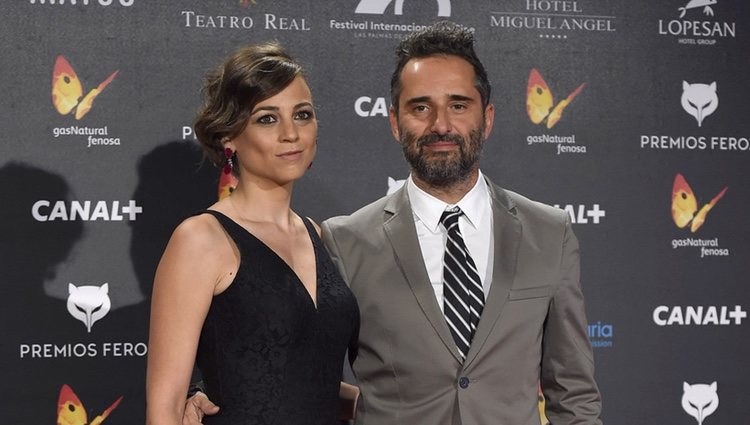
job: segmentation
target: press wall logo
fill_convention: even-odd
[[[383,15],[392,3],[394,4],[393,9],[393,15],[403,15],[403,10],[404,0],[377,0],[360,0],[355,11],[358,14],[376,14]],[[451,17],[451,4],[450,0],[436,0],[437,4],[437,16],[442,17]],[[420,2],[422,5],[424,2]]]
[[[86,341],[70,342],[45,342],[21,343],[18,347],[18,356],[22,359],[86,358],[103,357],[145,357],[148,353],[148,345],[143,341],[92,341],[88,337]],[[112,306],[109,294],[109,284],[105,283],[101,285],[75,285],[69,282],[67,305],[68,312],[73,318],[82,322],[89,337],[93,335],[92,329],[94,324],[109,314]]]
[[[63,0],[30,0],[30,4],[36,4],[43,5],[47,4],[52,5],[58,5],[60,6],[68,4],[74,6],[78,5],[83,6],[96,5],[103,6],[118,5],[126,7],[132,6],[134,4],[135,0]]]
[[[653,322],[659,326],[741,326],[743,319],[747,319],[747,313],[740,305],[730,306],[672,306],[660,305],[655,308],[652,315]]]
[[[681,105],[686,112],[695,118],[699,127],[701,127],[703,120],[714,112],[718,108],[719,100],[716,89],[716,81],[709,84],[696,83],[691,84],[683,80],[683,93],[681,99]]]
[[[79,286],[69,283],[68,288],[69,294],[67,300],[67,309],[71,316],[85,325],[88,333],[91,333],[91,329],[94,323],[105,317],[111,308],[111,301],[109,295],[109,286],[107,282],[99,286],[87,285]]]
[[[51,96],[53,106],[60,115],[67,116],[72,115],[77,121],[82,119],[93,109],[94,101],[116,77],[120,71],[114,71],[93,89],[89,90],[85,96],[82,82],[75,70],[66,58],[62,56],[57,56],[53,70]],[[87,147],[121,145],[120,137],[110,137],[107,126],[97,127],[71,125],[62,127],[52,127],[52,136],[57,139],[62,136],[82,136],[87,143]]]
[[[258,14],[246,14],[250,4],[257,5],[256,0],[240,0],[239,4],[242,9],[234,14],[208,14],[191,10],[181,10],[179,13],[181,25],[186,28],[197,29],[250,30],[283,31],[311,31],[311,26],[308,17],[283,15],[269,12]]]
[[[595,323],[589,324],[587,330],[589,339],[593,348],[609,348],[613,347],[614,333],[614,325],[607,323],[603,323],[599,321]]]
[[[359,96],[354,103],[354,110],[357,115],[364,118],[381,116],[382,117],[387,117],[389,113],[388,100],[384,97],[379,97]]]
[[[329,30],[349,31],[354,38],[401,39],[411,32],[426,28],[430,23],[419,23],[412,20],[404,20],[404,6],[405,0],[360,0],[353,12],[357,15],[381,15],[382,19],[357,18],[353,19],[347,18],[329,19]],[[411,0],[409,6],[418,5],[421,13],[430,15],[434,13],[439,17],[450,17],[452,12],[451,0],[440,0],[428,2]],[[435,19],[429,18],[430,22]],[[473,27],[468,30],[474,31]]]
[[[688,229],[692,233],[696,233],[706,221],[708,214],[724,196],[728,189],[727,185],[717,193],[710,201],[699,207],[698,199],[682,174],[678,173],[675,177],[672,192],[671,212],[674,224],[681,229]],[[672,248],[694,247],[699,248],[700,258],[715,256],[730,256],[729,248],[719,246],[719,237],[709,239],[685,238],[672,240]]]
[[[694,135],[640,135],[640,147],[644,149],[665,150],[714,151],[731,153],[740,152],[750,152],[750,136],[736,135],[709,135],[698,134]],[[698,128],[705,128],[710,121],[706,119],[717,112],[719,105],[718,83],[714,80],[709,83],[688,82],[682,79],[679,101],[683,111],[693,117]],[[674,103],[675,107],[678,101],[675,97]]]
[[[563,112],[582,91],[587,83],[581,83],[563,99],[556,103],[552,91],[540,72],[536,69],[532,68],[529,75],[527,86],[526,108],[528,117],[533,124],[542,126],[548,130],[552,129],[563,117]],[[544,133],[537,135],[528,135],[525,142],[529,145],[553,145],[558,155],[565,153],[587,153],[587,146],[577,143],[575,134],[565,135]]]
[[[31,206],[31,213],[34,219],[41,222],[53,221],[134,221],[137,219],[137,215],[143,212],[142,207],[138,205],[135,200],[129,200],[125,202],[115,201],[92,201],[88,200],[82,201],[64,201],[38,200]]]
[[[658,34],[675,38],[679,44],[711,46],[716,44],[719,39],[735,38],[736,30],[736,23],[712,19],[714,15],[714,6],[718,4],[718,0],[686,0],[678,0],[684,5],[676,9],[677,18],[669,20],[659,19],[658,24]],[[722,12],[727,16],[732,13]]]
[[[710,384],[689,384],[683,381],[683,394],[681,402],[683,410],[689,415],[695,418],[699,425],[702,425],[707,417],[714,413],[717,409],[719,404],[719,399],[717,391],[717,382],[715,381]]]
[[[76,285],[68,282],[68,296],[66,300],[66,305],[68,313],[72,318],[81,322],[86,330],[86,339],[82,341],[68,342],[43,342],[23,343],[19,344],[18,352],[21,359],[78,358],[113,357],[143,357],[147,355],[148,349],[146,342],[140,341],[92,341],[94,324],[111,314],[111,301],[108,282],[100,285]]]
[[[188,140],[192,141],[196,140],[194,130],[192,126],[188,125],[183,125],[181,128],[181,139],[184,140]]]
[[[84,425],[89,424],[87,414],[87,410],[79,398],[69,385],[63,384],[60,390],[57,405],[57,424],[76,425]],[[120,396],[108,407],[99,415],[92,419],[90,425],[99,425],[115,410],[123,399],[123,396]],[[88,411],[93,411],[93,408]]]
[[[567,212],[573,224],[600,224],[600,223],[606,215],[606,211],[601,208],[599,204],[585,205],[587,204],[564,204],[566,205],[555,204],[554,207],[562,209]]]
[[[101,341],[93,342],[88,337],[86,341],[72,342],[43,342],[23,343],[19,344],[19,358],[26,359],[73,358],[118,357],[145,357],[149,349],[145,341]],[[111,312],[111,301],[109,291],[109,283],[104,283],[100,285],[76,285],[68,282],[68,297],[66,301],[67,310],[72,318],[81,322],[90,338],[93,334],[93,325],[103,319]]]
[[[144,342],[113,342],[82,342],[60,343],[23,343],[19,345],[19,358],[24,359],[76,358],[118,357],[145,357],[148,352],[148,345]]]
[[[490,16],[490,27],[510,31],[527,31],[537,34],[539,38],[552,39],[566,39],[580,33],[612,33],[616,31],[616,17],[605,11],[590,10],[601,6],[601,2],[590,1],[550,0],[519,0],[515,2],[499,2],[498,4],[508,5],[508,9],[501,11],[491,11]],[[517,7],[510,7],[513,3]]]

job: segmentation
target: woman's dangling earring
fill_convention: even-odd
[[[226,163],[223,168],[224,175],[225,174],[229,174],[232,172],[233,168],[233,163],[232,158],[234,154],[234,152],[228,147],[224,149],[224,153],[226,158]]]

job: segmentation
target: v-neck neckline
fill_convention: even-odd
[[[318,274],[319,268],[319,258],[317,245],[312,233],[314,230],[308,219],[300,217],[304,224],[311,242],[313,250],[315,266],[315,297],[311,294],[300,277],[284,258],[282,257],[265,242],[246,228],[225,214],[219,211],[210,209],[206,211],[218,214],[224,217],[230,222],[256,241],[276,258],[280,262],[281,262],[296,280],[306,295],[308,300],[316,311],[318,310],[319,292],[319,278]],[[244,261],[241,255],[240,262]]]

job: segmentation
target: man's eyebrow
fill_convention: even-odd
[[[452,101],[474,102],[474,98],[473,97],[457,94],[448,95],[448,99]],[[408,105],[419,103],[423,103],[431,101],[432,98],[429,96],[418,96],[420,97],[415,97],[407,100],[406,103]]]
[[[451,94],[453,95],[449,95],[449,99],[455,101],[459,101],[472,102],[475,100],[471,97],[457,94]]]
[[[432,98],[429,96],[418,96],[420,97],[416,97],[408,99],[405,103],[408,105],[419,103],[429,102]]]

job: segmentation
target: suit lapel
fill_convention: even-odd
[[[487,182],[492,202],[493,250],[493,263],[492,284],[480,320],[478,327],[474,336],[464,364],[464,368],[468,367],[481,349],[496,323],[504,307],[515,276],[518,250],[521,238],[522,228],[520,222],[515,216],[515,206],[504,191],[488,181]]]
[[[385,213],[393,215],[385,217],[384,230],[391,245],[398,265],[401,269],[421,309],[442,341],[455,358],[460,362],[460,357],[442,312],[439,307],[425,267],[417,235],[413,217],[405,186],[391,196],[385,207]]]

